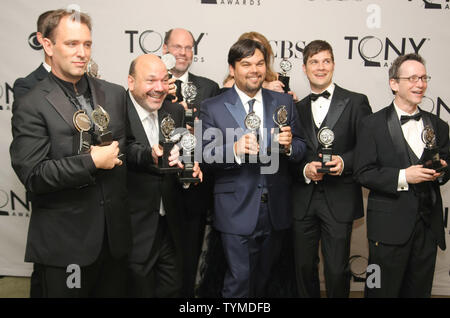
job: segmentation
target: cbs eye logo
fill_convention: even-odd
[[[37,38],[37,32],[32,32],[28,38],[28,43],[32,49],[36,50],[40,50],[42,49],[42,45],[39,42]]]

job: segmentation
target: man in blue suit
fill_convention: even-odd
[[[268,60],[267,52],[260,43],[252,40],[242,40],[235,43],[229,51],[228,60],[231,75],[235,78],[235,84],[232,89],[205,101],[201,107],[200,120],[202,120],[204,168],[214,173],[214,228],[220,232],[227,265],[222,293],[222,297],[254,297],[263,296],[272,265],[277,256],[285,230],[291,226],[292,221],[290,199],[291,179],[288,172],[288,161],[298,162],[304,157],[306,147],[299,135],[299,123],[297,113],[290,95],[270,91],[262,88]],[[248,156],[264,154],[274,138],[274,127],[278,127],[273,121],[273,115],[281,104],[285,106],[287,113],[287,125],[281,128],[277,139],[287,154],[271,153],[271,168],[248,160]],[[252,113],[261,120],[261,126],[252,132],[246,130],[245,122],[247,114]]]

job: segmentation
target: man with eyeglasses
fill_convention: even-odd
[[[184,247],[182,250],[183,274],[183,281],[182,296],[187,297],[193,297],[197,268],[202,246],[206,222],[207,211],[212,205],[212,194],[211,181],[209,181],[209,176],[205,173],[203,183],[184,191],[182,199],[184,208],[183,217],[183,240]],[[181,93],[182,83],[192,82],[197,87],[197,96],[192,103],[199,112],[201,101],[219,94],[219,87],[217,83],[207,78],[192,74],[189,70],[193,60],[195,42],[191,31],[179,28],[168,30],[165,37],[163,48],[163,54],[170,53],[176,57],[176,65],[170,71],[173,76],[176,80],[178,102],[186,108],[188,107]]]
[[[430,79],[426,72],[423,58],[417,54],[409,54],[397,57],[389,70],[389,85],[395,97],[391,105],[366,118],[359,127],[354,169],[357,180],[370,190],[367,211],[367,232],[369,243],[369,263],[379,266],[378,280],[366,285],[366,297],[430,297],[434,274],[437,246],[445,250],[445,243],[442,200],[439,187],[448,181],[447,163],[449,154],[449,125],[436,116],[419,108]],[[435,133],[435,145],[439,151],[440,162],[444,170],[440,172],[423,166],[426,140],[424,129]]]

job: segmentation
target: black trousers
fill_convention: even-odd
[[[182,284],[179,258],[176,256],[174,244],[169,231],[166,218],[160,216],[157,231],[153,245],[147,260],[142,264],[136,264],[132,263],[128,264],[128,296],[136,298],[171,298],[180,296],[181,282]]]
[[[299,297],[306,298],[320,298],[320,287],[318,266],[320,261],[319,256],[319,240],[321,243],[321,250],[322,250],[327,297],[334,297],[345,298],[349,296],[350,286],[350,279],[349,260],[352,222],[346,223],[340,223],[335,220],[328,206],[324,193],[317,187],[314,191],[308,211],[304,219],[300,220],[294,220],[293,229],[294,250],[296,274],[297,286]]]
[[[374,297],[393,298],[401,297],[408,298],[429,298],[431,294],[433,280],[436,260],[437,248],[437,244],[434,238],[431,230],[422,219],[418,219],[413,232],[409,240],[403,245],[393,245],[383,244],[379,242],[369,241],[369,264],[377,264],[380,268],[380,288],[368,288],[366,283],[365,293],[365,297],[376,298]]]
[[[118,259],[113,258],[110,252],[106,234],[105,236],[101,251],[98,258],[93,264],[79,268],[79,271],[71,269],[68,273],[67,268],[51,266],[43,264],[34,264],[34,270],[32,276],[30,292],[30,297],[37,298],[67,298],[110,297],[126,297],[126,285],[127,261],[126,257]],[[79,279],[79,288],[75,282]]]

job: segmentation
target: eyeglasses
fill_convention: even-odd
[[[184,46],[184,47],[180,45],[171,45],[170,47],[174,49],[174,50],[178,52],[183,50],[188,51],[192,51],[193,47],[191,46]]]
[[[397,77],[394,79],[406,79],[410,82],[413,83],[417,83],[421,78],[422,82],[426,83],[431,80],[431,76],[425,75],[420,77],[416,75],[413,75],[409,77]]]

